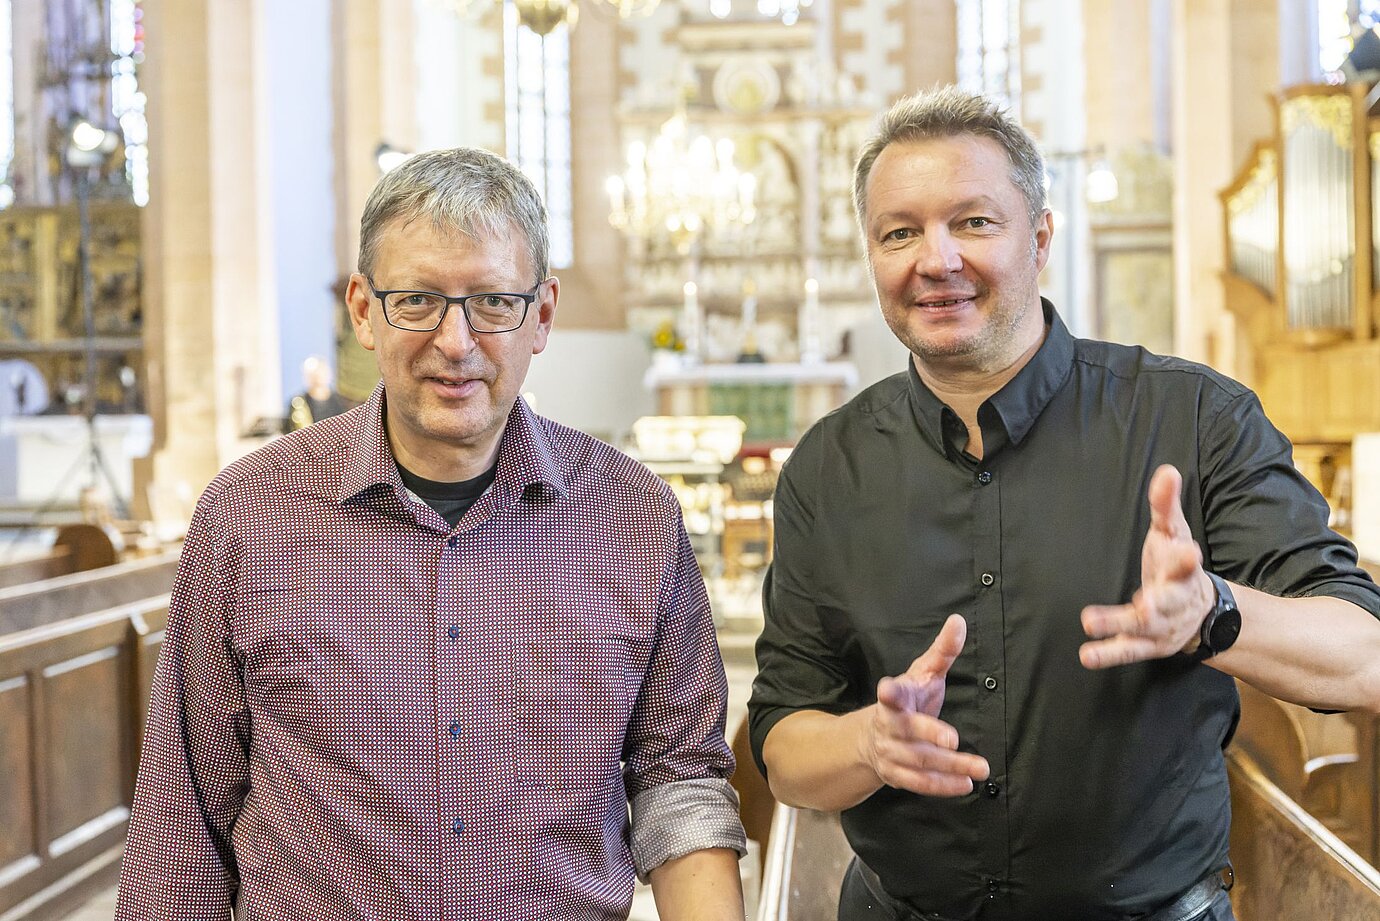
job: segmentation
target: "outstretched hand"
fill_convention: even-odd
[[[1175,467],[1164,464],[1153,473],[1148,491],[1151,521],[1142,550],[1141,585],[1128,604],[1087,606],[1081,613],[1082,626],[1091,640],[1080,647],[1080,660],[1086,668],[1096,669],[1169,656],[1196,647],[1201,625],[1214,599],[1213,587],[1203,568],[1201,550],[1193,538],[1179,500],[1183,477]]]
[[[965,645],[967,623],[957,614],[950,616],[931,646],[901,675],[880,680],[877,690],[877,702],[865,736],[863,757],[884,784],[916,793],[937,796],[957,796],[972,792],[974,782],[986,779],[990,772],[986,759],[958,751],[959,737],[954,727],[937,718],[943,703],[948,672]]]

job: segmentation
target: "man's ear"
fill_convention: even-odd
[[[541,295],[534,305],[538,312],[537,326],[534,337],[532,350],[533,354],[539,354],[545,349],[554,320],[559,294],[559,279],[552,275],[542,285],[539,290]]]
[[[374,297],[364,277],[358,273],[352,273],[346,291],[346,304],[356,338],[360,345],[367,350],[374,350],[375,343],[370,314]]]

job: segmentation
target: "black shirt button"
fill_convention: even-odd
[[[449,727],[450,735],[454,738],[458,739],[462,732],[462,727],[460,722],[456,721],[451,723]]]
[[[986,485],[990,483],[992,479],[992,474],[988,471],[985,470],[978,473],[976,478],[978,483],[981,485]]]
[[[447,630],[448,635],[453,639],[458,639],[460,631],[458,624],[451,623]]]
[[[993,879],[989,879],[987,882],[987,888],[990,893],[996,893],[1000,888],[1000,881]]]
[[[995,797],[999,795],[1001,791],[1000,784],[990,781],[984,785],[984,791],[988,797]]]
[[[453,831],[458,836],[463,832],[464,824],[463,819],[457,816],[453,821]]]
[[[989,587],[993,585],[995,581],[994,574],[987,572],[982,574],[980,580],[983,586]]]
[[[989,690],[995,690],[998,686],[998,682],[996,678],[992,676],[989,676],[984,679],[984,686]]]

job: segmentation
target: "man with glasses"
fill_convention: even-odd
[[[181,562],[153,694],[120,885],[117,919],[197,918],[282,919],[626,919],[636,874],[650,880],[663,919],[743,919],[737,862],[745,843],[728,780],[734,762],[724,739],[726,684],[703,586],[673,494],[643,467],[593,439],[535,415],[518,396],[532,356],[546,348],[560,285],[547,271],[546,215],[534,187],[516,168],[490,153],[463,148],[417,155],[382,178],[365,206],[358,268],[346,295],[358,342],[376,354],[382,382],[365,405],[281,439],[224,470],[199,501]]]

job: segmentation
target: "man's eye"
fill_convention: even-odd
[[[490,294],[483,297],[480,305],[486,308],[493,309],[501,309],[506,307],[507,303],[505,298],[499,295]]]
[[[983,217],[975,217],[967,219],[968,225],[973,228],[981,228],[987,226],[992,223],[990,219]]]
[[[913,235],[913,231],[908,228],[900,228],[887,232],[883,239],[889,241],[896,241],[908,239]]]
[[[405,297],[403,301],[403,306],[414,307],[423,307],[427,306],[431,303],[431,299],[428,295],[422,294],[412,294]]]

